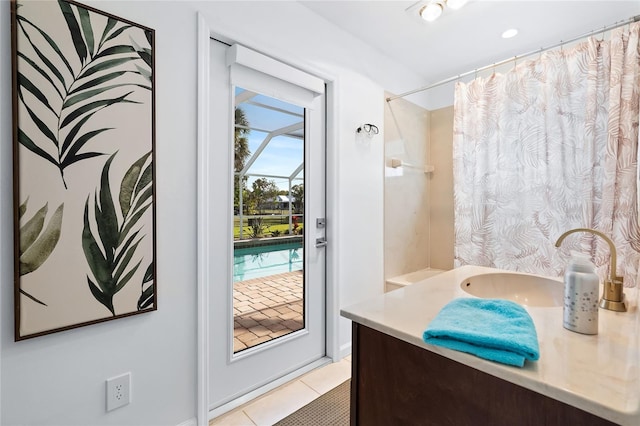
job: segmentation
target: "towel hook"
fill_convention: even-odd
[[[379,130],[377,126],[373,124],[367,123],[366,123],[358,127],[356,131],[358,134],[362,133],[366,133],[368,137],[373,137],[373,136],[378,134]]]

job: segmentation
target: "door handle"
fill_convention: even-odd
[[[319,248],[326,247],[328,243],[326,239],[327,238],[321,237],[323,238],[317,238],[316,240],[315,247]]]

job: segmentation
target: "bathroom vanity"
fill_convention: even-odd
[[[535,283],[538,277],[473,266],[466,266],[437,275],[426,280],[343,309],[341,315],[353,321],[351,425],[544,425],[640,425],[640,327],[635,289],[626,289],[629,312],[623,313],[599,310],[599,334],[592,336],[578,334],[562,328],[562,282],[540,277],[540,290],[530,285],[518,286],[518,280]],[[534,321],[540,346],[540,359],[536,362],[527,361],[523,369],[485,360],[472,355],[426,344],[422,340],[423,331],[444,305],[456,297],[472,297],[469,288],[483,285],[474,292],[489,297],[509,298],[524,305]],[[505,278],[514,284],[506,287],[500,284]],[[507,287],[515,289],[506,294]]]

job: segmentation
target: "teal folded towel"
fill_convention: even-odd
[[[525,309],[516,303],[507,300],[495,299],[459,298],[448,303],[437,315],[428,326],[423,335],[423,339],[426,343],[472,354],[485,359],[523,368],[525,359],[534,361],[539,359],[539,349],[537,335],[533,321]]]

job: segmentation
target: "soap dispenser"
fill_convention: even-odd
[[[584,334],[594,335],[598,333],[598,309],[599,287],[599,278],[595,271],[595,265],[590,261],[589,257],[578,252],[572,251],[572,256],[565,273],[564,278],[564,294],[563,325],[565,329]]]

